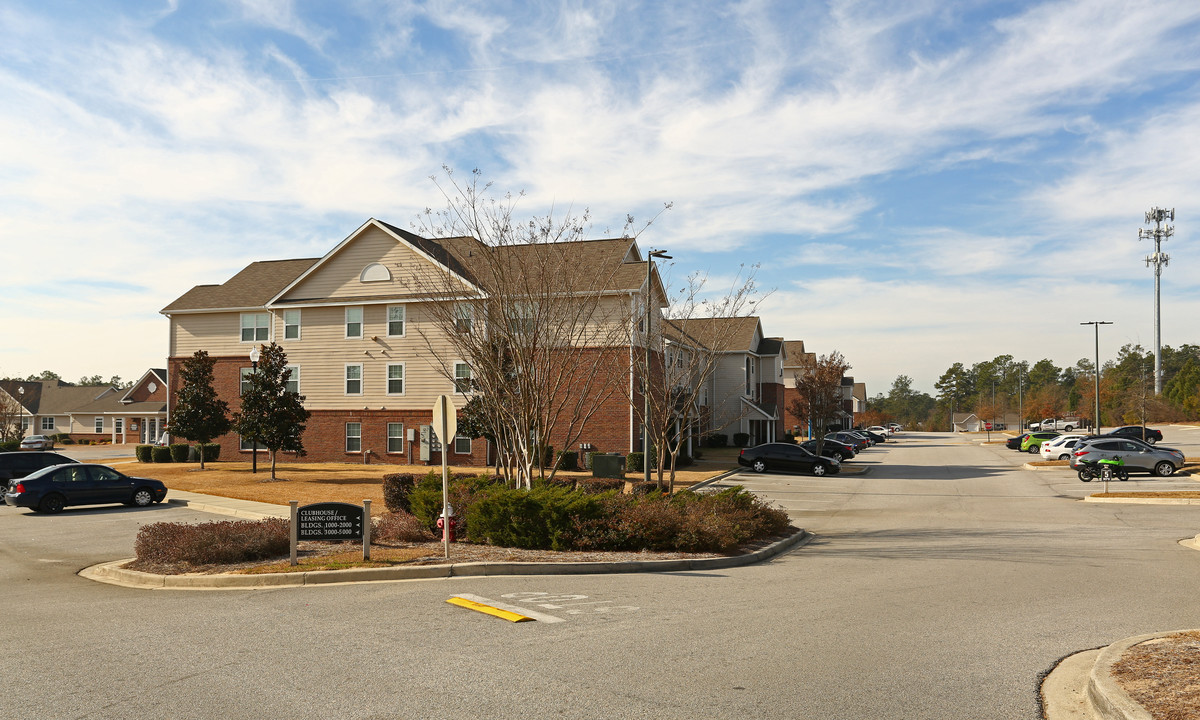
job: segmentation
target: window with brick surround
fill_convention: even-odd
[[[455,454],[471,454],[471,438],[460,435],[456,435],[454,442],[454,450]]]
[[[387,431],[388,453],[405,453],[404,423],[387,423]]]
[[[346,452],[361,452],[361,423],[353,422],[345,424],[345,444]]]

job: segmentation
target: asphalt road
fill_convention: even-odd
[[[1200,626],[1200,554],[1176,543],[1200,532],[1196,507],[1094,504],[1077,499],[1098,489],[1065,472],[1023,471],[1026,457],[998,446],[980,447],[955,436],[911,435],[860,456],[869,474],[826,478],[773,474],[740,478],[749,487],[777,501],[816,536],[813,542],[765,564],[714,572],[603,576],[495,577],[246,591],[147,591],[96,584],[73,575],[85,565],[131,555],[135,528],[146,521],[218,519],[173,507],[72,510],[51,518],[0,507],[0,597],[7,621],[0,637],[1,716],[15,718],[499,718],[1034,718],[1038,675],[1064,655],[1142,633]],[[461,592],[533,609],[561,622],[510,623],[445,603]],[[1121,488],[1200,489],[1188,478],[1142,478]]]

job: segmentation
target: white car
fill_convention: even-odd
[[[1040,446],[1040,452],[1042,460],[1057,460],[1070,459],[1076,441],[1087,436],[1083,434],[1064,434],[1044,442]]]
[[[41,435],[31,435],[21,441],[20,446],[20,450],[49,450],[55,448],[55,443],[53,439],[47,436]]]
[[[897,423],[893,422],[886,425],[892,433],[899,432],[902,430],[902,426]]]
[[[887,437],[893,435],[892,431],[888,428],[881,426],[872,426],[867,428],[867,431],[876,433]]]

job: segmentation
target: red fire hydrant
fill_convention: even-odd
[[[439,517],[436,522],[436,525],[438,529],[443,531],[443,539],[452,542],[456,542],[456,530],[458,522],[457,518],[452,515],[449,519],[449,527],[447,532],[445,525],[445,517]]]

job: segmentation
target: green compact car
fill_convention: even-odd
[[[1021,450],[1032,454],[1036,454],[1040,452],[1040,446],[1043,441],[1052,439],[1057,437],[1062,434],[1058,432],[1032,432],[1021,442]]]

